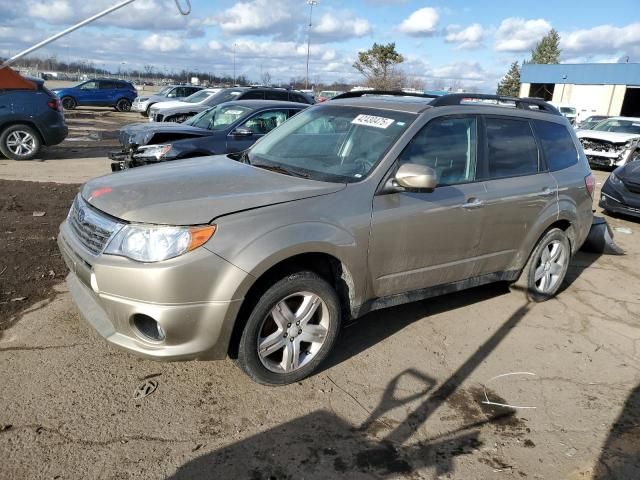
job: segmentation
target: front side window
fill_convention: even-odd
[[[252,109],[243,106],[231,105],[220,105],[204,111],[188,120],[184,124],[200,128],[212,130],[224,130],[238,120],[252,111]]]
[[[241,98],[242,100],[263,99],[265,98],[265,95],[263,91],[257,90],[250,90],[243,94]]]
[[[414,163],[430,167],[438,174],[438,185],[450,185],[474,181],[476,174],[477,148],[477,121],[474,116],[467,117],[441,117],[433,120],[420,130],[403,151],[398,160],[399,164]]]
[[[253,133],[259,135],[268,133],[283,123],[287,120],[287,112],[284,110],[274,110],[262,112],[256,115],[243,124],[240,128],[244,128],[249,130]]]
[[[98,82],[92,81],[90,82],[84,83],[80,88],[83,90],[91,90],[96,89],[98,88],[97,83]]]
[[[321,105],[303,111],[267,135],[250,150],[248,155],[250,164],[280,168],[302,174],[316,180],[345,183],[356,182],[366,177],[382,159],[386,153],[416,117],[414,114],[369,108],[333,105]]]
[[[534,136],[528,121],[516,119],[487,117],[485,120],[488,150],[487,155],[487,178],[501,178],[534,174],[539,172],[539,155]]]
[[[566,127],[560,124],[539,120],[534,120],[534,127],[538,137],[548,166],[551,171],[557,171],[571,166],[576,164],[578,160],[578,155],[573,140]]]

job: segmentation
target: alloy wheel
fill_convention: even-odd
[[[536,263],[534,275],[535,289],[541,293],[548,293],[554,290],[558,282],[562,280],[562,275],[565,265],[568,260],[568,255],[563,244],[557,240],[553,240],[546,245],[542,250]]]
[[[317,295],[310,292],[302,291],[288,296],[277,303],[263,321],[259,331],[257,344],[258,356],[264,367],[273,372],[280,373],[289,373],[295,371],[309,363],[320,351],[327,337],[329,329],[330,315],[326,303]]]
[[[17,130],[9,134],[6,140],[6,145],[7,149],[17,156],[27,156],[33,154],[37,147],[36,140],[29,132]]]

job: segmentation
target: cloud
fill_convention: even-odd
[[[216,21],[224,33],[237,35],[242,34],[264,35],[275,33],[291,23],[294,17],[292,12],[296,11],[290,1],[253,0],[245,2],[239,2],[216,17]],[[209,23],[213,19],[208,19]]]
[[[603,54],[611,56],[616,51],[623,51],[640,55],[640,22],[636,22],[623,27],[618,27],[610,25],[602,25],[587,29],[578,30],[568,33],[562,33],[560,45],[563,53],[578,54],[586,55],[587,57],[599,54]]]
[[[351,38],[363,37],[371,32],[371,24],[365,19],[356,17],[352,14],[348,12],[330,12],[324,14],[317,20],[312,28],[313,36],[314,41],[334,41],[343,40]]]
[[[437,25],[439,21],[439,15],[436,9],[430,7],[426,7],[415,11],[399,25],[399,30],[403,33],[413,36],[432,36],[436,31]]]
[[[501,52],[525,52],[531,50],[552,27],[550,23],[544,19],[527,20],[522,18],[510,17],[502,21],[495,34],[495,50]]]
[[[472,49],[479,48],[482,44],[484,36],[484,29],[480,24],[475,23],[463,29],[457,25],[449,25],[445,30],[445,42],[450,43],[456,43],[458,44],[456,48],[461,49]]]
[[[463,61],[459,62],[455,62],[435,67],[430,73],[431,77],[449,80],[456,80],[478,82],[486,81],[488,74],[479,62],[474,62]]]
[[[142,43],[142,47],[144,50],[156,52],[174,52],[180,50],[184,47],[184,42],[176,36],[164,34],[152,34],[144,39]]]

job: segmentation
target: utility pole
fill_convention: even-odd
[[[236,51],[237,43],[234,43],[233,46],[233,84],[235,87],[236,81]]]
[[[307,3],[310,7],[309,24],[307,52],[306,71],[306,76],[305,87],[308,91],[309,85],[309,69],[310,47],[310,40],[312,24],[312,15],[313,7],[318,4],[318,0],[307,0]]]

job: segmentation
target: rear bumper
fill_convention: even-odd
[[[48,122],[44,125],[39,125],[39,129],[45,146],[52,146],[61,143],[68,135],[68,128],[60,114],[60,118],[56,121],[52,122]]]

